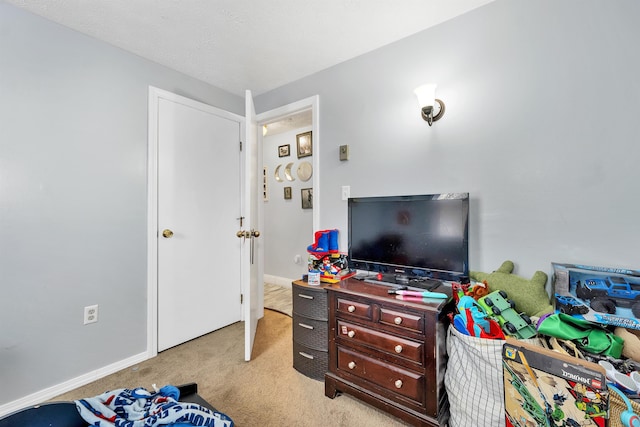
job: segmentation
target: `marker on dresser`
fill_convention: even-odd
[[[440,297],[435,298],[425,297],[412,296],[404,295],[396,295],[396,299],[404,301],[423,302],[427,302],[444,301],[444,299]]]
[[[447,299],[450,297],[444,293],[425,291],[396,290],[389,290],[388,293],[391,294],[397,294],[396,298],[400,299],[404,299],[403,297],[426,298],[430,298]]]

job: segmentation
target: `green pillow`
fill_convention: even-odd
[[[512,274],[514,267],[513,262],[507,260],[495,271],[491,273],[486,273],[474,271],[470,271],[470,278],[475,281],[480,282],[486,281],[490,291],[502,290],[506,292],[509,299],[513,301],[517,311],[523,312],[531,317],[539,317],[543,315],[554,311],[548,295],[545,289],[546,283],[548,278],[547,274],[541,271],[536,271],[531,280]]]

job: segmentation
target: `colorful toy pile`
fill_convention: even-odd
[[[553,263],[553,291],[551,299],[546,289],[548,276],[539,270],[529,279],[513,275],[514,263],[506,260],[498,269],[490,273],[470,271],[471,283],[453,285],[453,294],[456,299],[458,313],[451,316],[452,325],[460,333],[474,337],[511,341],[511,346],[504,345],[511,353],[510,363],[517,362],[529,342],[533,345],[530,355],[534,359],[533,353],[547,354],[550,360],[562,360],[566,366],[589,366],[589,372],[602,372],[601,385],[612,391],[610,426],[638,425],[640,409],[640,299],[640,270],[633,270]],[[567,405],[555,401],[552,388],[541,382],[528,369],[524,371],[505,371],[505,387],[509,388],[509,396],[516,396],[515,400],[505,399],[511,416],[507,415],[507,426],[536,424],[555,426],[604,426],[608,397],[600,404],[571,388],[579,398],[569,412]],[[543,369],[552,369],[552,363],[543,363]],[[517,363],[516,367],[526,367],[526,363]],[[547,378],[555,372],[541,374]]]
[[[458,314],[453,316],[453,324],[459,332],[481,338],[496,339],[505,339],[505,334],[520,339],[527,339],[536,336],[537,332],[529,316],[515,311],[515,304],[507,298],[506,292],[499,290],[487,294],[488,290],[486,283],[477,283],[473,285],[453,283],[453,293],[457,303]]]
[[[320,281],[330,283],[336,283],[348,277],[355,275],[355,272],[350,272],[348,266],[348,260],[347,255],[339,252],[339,231],[335,229],[316,231],[314,235],[314,243],[308,246],[307,251],[309,253],[308,264],[308,271],[311,273],[320,273]]]

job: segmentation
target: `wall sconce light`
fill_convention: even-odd
[[[418,99],[422,117],[432,127],[432,123],[440,119],[444,113],[445,109],[444,103],[439,99],[435,99],[435,90],[437,86],[436,84],[425,84],[416,88],[414,91]]]

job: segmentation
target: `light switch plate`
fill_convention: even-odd
[[[349,159],[349,146],[347,145],[341,145],[339,148],[339,157],[341,161],[345,161]]]
[[[348,186],[342,186],[342,188],[341,197],[343,201],[347,201],[349,199],[350,195],[350,186],[346,185]]]

